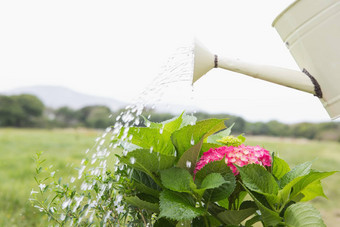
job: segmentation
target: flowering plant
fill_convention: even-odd
[[[161,123],[151,122],[144,118],[144,126],[138,127],[121,128],[120,132],[113,138],[113,142],[123,149],[122,153],[117,155],[116,172],[103,180],[101,188],[105,189],[97,201],[101,203],[95,217],[101,218],[101,225],[110,224],[110,218],[103,214],[117,214],[116,218],[124,218],[124,225],[137,226],[251,226],[258,222],[265,226],[325,226],[318,211],[306,202],[318,196],[324,196],[320,180],[335,172],[322,172],[311,169],[312,162],[303,163],[291,169],[285,161],[261,147],[244,145],[245,138],[241,135],[237,137],[230,136],[232,126],[227,129],[224,123],[226,119],[211,119],[199,121],[193,116],[183,114],[178,117]],[[87,207],[73,209],[73,213],[79,211],[77,215],[73,215],[71,205],[68,217],[83,221],[78,223],[93,224],[92,220],[84,221],[86,217],[81,215],[86,212]],[[111,219],[112,226],[119,223]],[[80,196],[76,191],[72,196]]]

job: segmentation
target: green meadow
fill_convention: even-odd
[[[74,168],[79,165],[81,161],[85,156],[85,151],[94,146],[96,137],[102,134],[98,131],[83,129],[60,129],[56,130],[36,129],[16,129],[6,128],[0,130],[0,181],[0,226],[47,226],[48,222],[46,218],[41,216],[38,210],[32,207],[28,199],[32,188],[36,186],[34,179],[35,164],[33,158],[36,152],[43,151],[44,153],[43,157],[47,159],[45,165],[53,165],[53,168],[59,170],[58,174],[62,176],[66,179],[76,172]],[[297,139],[258,137],[250,137],[245,141],[249,145],[259,145],[264,147],[271,152],[277,152],[280,156],[293,166],[305,161],[314,161],[313,168],[327,171],[340,170],[340,143]],[[321,198],[317,198],[312,202],[314,206],[318,208],[323,216],[327,226],[337,226],[340,221],[340,172],[322,181],[325,193],[329,199]]]

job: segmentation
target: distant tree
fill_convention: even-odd
[[[280,136],[282,137],[289,136],[291,132],[290,129],[289,125],[285,124],[282,123],[274,120],[267,122],[266,125],[268,130],[268,134],[272,136]]]
[[[95,128],[105,128],[110,126],[114,124],[112,118],[109,118],[111,111],[108,107],[104,106],[88,106],[83,108],[78,111],[78,118],[86,127]]]
[[[78,122],[79,124],[78,115],[78,111],[72,109],[66,106],[62,107],[61,107],[55,111],[55,121],[57,126],[62,127],[72,127],[77,126]]]
[[[0,126],[16,126],[19,124],[18,120],[24,115],[23,111],[19,104],[13,97],[1,95],[0,98]]]
[[[35,127],[37,122],[42,116],[44,108],[43,104],[36,96],[25,94],[22,95],[8,96],[0,96],[0,126],[28,127]]]

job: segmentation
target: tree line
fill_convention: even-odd
[[[23,94],[21,95],[14,95],[10,96],[0,95],[0,127],[22,127],[53,128],[82,127],[102,129],[115,124],[116,117],[124,110],[112,111],[107,107],[99,105],[93,106],[88,106],[75,110],[66,106],[55,109],[45,106],[35,95]],[[225,114],[211,114],[203,112],[198,112],[194,114],[199,120],[211,118],[228,118],[225,125],[229,126],[233,124],[233,133],[237,134],[244,133],[247,135],[261,135],[281,137],[289,137],[313,139],[324,140],[331,140],[340,142],[340,123],[336,122],[332,122],[314,123],[304,122],[293,124],[287,124],[276,121],[262,122],[249,122],[241,117]],[[167,120],[175,116],[169,113],[160,113],[150,109],[143,112],[145,116],[151,115],[150,120],[156,122]],[[144,124],[141,118],[141,124]]]

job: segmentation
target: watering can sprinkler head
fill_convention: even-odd
[[[253,77],[310,93],[318,97],[331,118],[334,119],[340,117],[340,47],[337,43],[340,39],[339,20],[340,22],[340,0],[314,0],[312,4],[310,0],[296,0],[287,8],[274,20],[273,25],[288,48],[298,65],[301,71],[297,71],[273,66],[252,64],[221,56],[214,55],[200,43],[196,40],[194,51],[194,63],[193,84],[209,71],[214,68],[220,68],[244,74]]]

